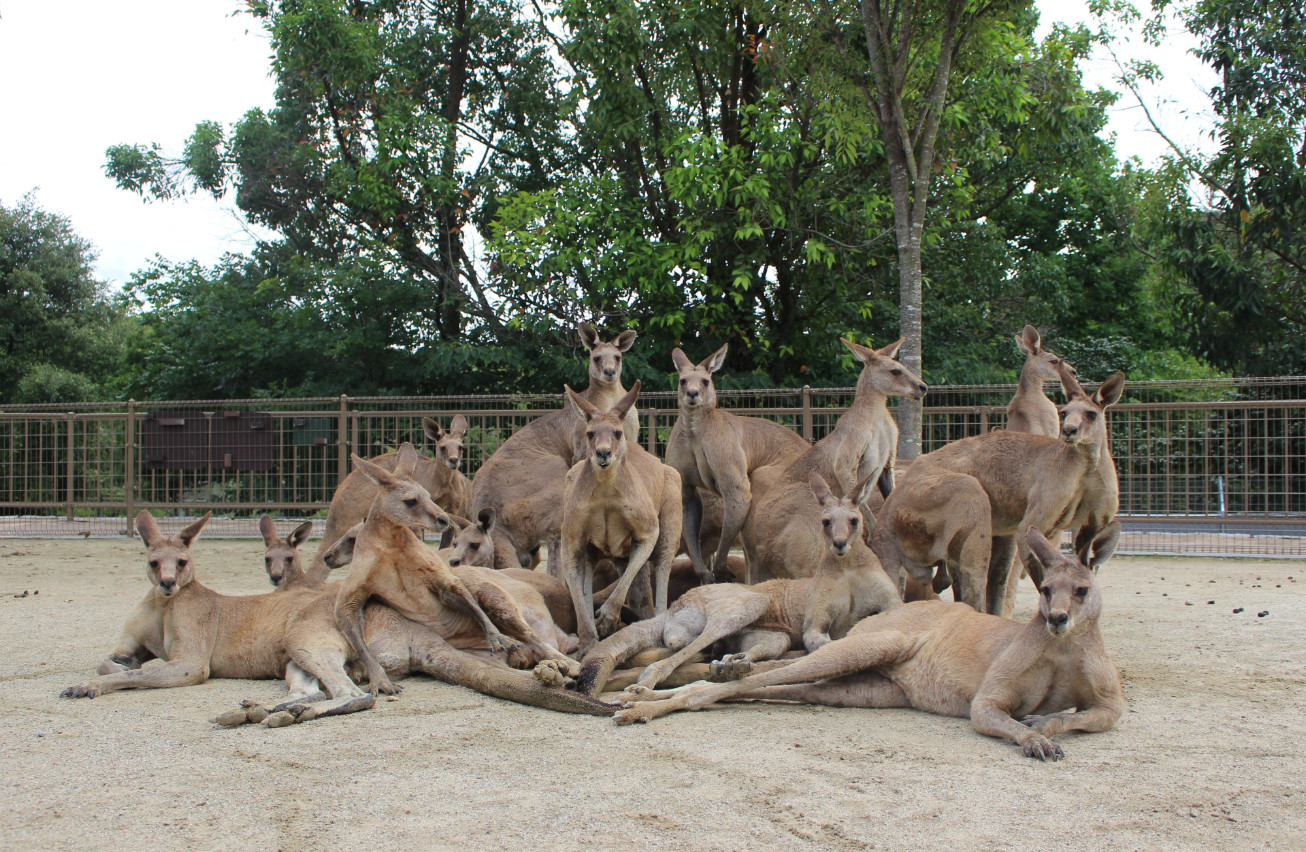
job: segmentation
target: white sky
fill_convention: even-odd
[[[198,121],[210,119],[229,125],[251,108],[274,105],[267,36],[237,0],[0,0],[0,202],[11,206],[32,189],[41,208],[67,216],[77,232],[97,246],[99,278],[121,285],[156,254],[178,261],[193,258],[210,265],[226,251],[243,251],[253,244],[230,198],[219,203],[203,194],[178,202],[148,202],[117,188],[103,173],[106,147],[122,143],[160,143],[166,153],[176,154]],[[1164,126],[1186,145],[1198,145],[1211,122],[1205,93],[1214,76],[1186,52],[1191,42],[1170,43],[1159,54],[1138,44],[1120,51],[1160,62],[1168,77],[1159,91],[1146,92]],[[1118,136],[1117,153],[1151,163],[1164,151],[1164,143],[1147,129],[1142,113],[1126,98],[1113,110],[1109,130]],[[1044,30],[1054,20],[1087,21],[1087,6],[1080,0],[1040,0]],[[1087,84],[1112,87],[1113,63],[1103,57],[1086,66]]]

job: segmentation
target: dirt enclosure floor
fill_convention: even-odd
[[[119,692],[91,700],[61,700],[59,690],[90,678],[147,585],[140,542],[20,540],[0,541],[0,849],[284,849],[349,848],[778,849],[1306,849],[1306,563],[1284,561],[1119,558],[1103,568],[1105,639],[1124,678],[1129,710],[1109,733],[1060,736],[1068,758],[1053,765],[1027,759],[1011,744],[980,736],[965,721],[906,710],[875,711],[774,704],[733,705],[626,728],[604,720],[518,706],[421,678],[371,712],[282,728],[219,729],[206,720],[246,698],[273,700],[285,689],[279,682],[219,681],[173,690]],[[199,575],[210,586],[232,593],[265,592],[260,542],[201,540],[194,548]],[[1037,605],[1033,586],[1023,587],[1018,616],[1027,619]]]

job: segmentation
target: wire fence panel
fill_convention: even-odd
[[[229,535],[257,535],[255,520],[265,512],[284,518],[323,517],[336,485],[350,469],[349,454],[374,457],[409,441],[430,452],[422,418],[431,417],[446,430],[457,413],[467,418],[464,471],[469,477],[512,434],[533,419],[564,407],[562,394],[473,396],[161,401],[12,407],[0,412],[0,537],[115,536],[128,534],[134,513],[144,507],[163,517],[187,517],[211,510],[229,521],[213,528]],[[1133,383],[1109,414],[1114,458],[1119,472],[1124,552],[1306,557],[1306,377]],[[854,388],[718,390],[718,405],[735,413],[772,419],[814,441],[828,435],[854,398]],[[1006,426],[1006,407],[1016,385],[931,387],[925,403],[924,450]],[[677,416],[674,392],[652,390],[639,398],[641,444],[661,456]]]

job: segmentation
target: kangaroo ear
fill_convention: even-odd
[[[1028,355],[1034,355],[1038,353],[1040,348],[1041,342],[1040,334],[1034,326],[1027,324],[1024,327],[1021,335],[1017,337],[1017,343],[1022,352]]]
[[[469,424],[466,418],[461,414],[457,414],[452,419],[448,431],[451,437],[454,437],[460,440],[469,428]]]
[[[1092,541],[1082,546],[1078,555],[1081,562],[1087,567],[1095,571],[1111,557],[1117,547],[1121,532],[1121,526],[1119,520],[1114,520],[1097,532]]]
[[[872,490],[878,479],[878,472],[873,472],[859,482],[853,491],[853,505],[858,506],[862,505],[870,498]]]
[[[1027,541],[1033,553],[1046,570],[1050,570],[1058,565],[1059,561],[1062,557],[1060,550],[1051,543],[1037,528],[1030,527],[1027,534]]]
[[[592,350],[600,342],[597,331],[593,325],[589,323],[583,323],[578,326],[578,335],[581,342],[587,350]]]
[[[418,459],[418,455],[413,444],[405,441],[400,446],[396,454],[396,461],[394,471],[395,477],[406,478],[412,478]]]
[[[451,513],[446,513],[450,520],[451,525],[454,529],[456,533],[461,533],[464,529],[473,523],[468,519]]]
[[[678,372],[683,372],[688,369],[692,369],[695,365],[693,363],[679,347],[673,349],[672,356],[673,363]]]
[[[351,454],[351,460],[355,469],[359,470],[369,479],[378,485],[389,486],[393,487],[397,483],[397,479],[391,472],[376,464],[355,454]]]
[[[312,521],[305,521],[293,530],[287,541],[291,548],[294,549],[304,542],[310,536],[313,524]]]
[[[850,350],[857,360],[864,364],[870,362],[873,358],[875,351],[867,347],[862,346],[840,336],[840,341]]]
[[[1087,394],[1078,381],[1072,368],[1063,360],[1056,367],[1064,395],[1068,401],[1077,398],[1087,398]]]
[[[185,546],[189,547],[194,540],[211,517],[211,512],[206,512],[202,517],[188,525],[178,534],[178,538],[182,541]]]
[[[633,345],[637,336],[637,332],[633,330],[625,330],[614,339],[613,344],[623,353],[628,351]]]
[[[1121,397],[1125,384],[1126,378],[1124,373],[1118,372],[1111,376],[1099,386],[1092,398],[1095,403],[1104,408],[1114,405]]]
[[[876,351],[879,355],[893,359],[897,357],[898,351],[906,339],[900,337],[897,341]]]
[[[635,404],[640,392],[641,385],[641,381],[637,379],[634,383],[631,388],[612,408],[612,412],[618,420],[624,420],[625,416]]]
[[[569,400],[573,408],[579,416],[587,422],[593,419],[599,412],[595,406],[567,385],[563,385]]]
[[[428,417],[423,417],[422,422],[423,430],[428,439],[437,443],[443,439],[444,435],[444,431],[435,419]]]
[[[258,527],[265,543],[265,547],[271,547],[280,541],[276,531],[275,525],[271,516],[267,514],[263,514],[260,519]]]
[[[728,350],[728,344],[725,344],[705,360],[701,365],[710,373],[716,373],[723,367]]]
[[[818,472],[812,471],[809,475],[809,485],[816,500],[819,505],[823,506],[829,501],[835,499],[826,481]]]
[[[497,511],[492,507],[488,507],[481,510],[477,516],[477,523],[485,533],[489,533],[494,527],[497,517]]]
[[[136,528],[147,548],[153,546],[158,541],[164,538],[153,516],[146,510],[141,510],[136,519]]]

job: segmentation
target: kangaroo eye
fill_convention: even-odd
[[[687,385],[687,379],[683,378],[679,379],[679,383],[682,387],[683,386]]]
[[[1051,590],[1046,587],[1040,588],[1041,595],[1045,598],[1050,598],[1051,594]]]
[[[1086,418],[1090,421],[1095,421],[1099,414],[1095,411],[1087,411],[1086,414]]]
[[[890,371],[892,375],[893,375],[897,376],[902,374],[902,370],[901,369],[897,369],[895,368]]]
[[[826,518],[821,520],[824,527],[828,528],[832,525],[830,519]]]
[[[619,441],[625,436],[622,432],[615,432],[614,435],[614,440]]]
[[[417,506],[418,502],[417,498],[408,498],[402,501],[405,505],[411,508]]]
[[[594,431],[587,431],[586,436],[587,434],[587,438],[592,439],[596,436]]]
[[[177,565],[178,569],[184,569],[187,565],[187,560],[178,560]]]
[[[621,361],[621,355],[616,355],[618,356],[614,356],[614,358],[615,362],[619,364]]]
[[[265,557],[265,565],[270,565],[272,561],[273,560],[269,557]]]
[[[1060,364],[1061,363],[1059,359],[1053,359],[1051,360],[1051,364],[1055,366]]]
[[[1075,595],[1080,598],[1085,598],[1090,591],[1089,587],[1081,587],[1075,589]]]
[[[859,518],[851,518],[850,521],[850,525],[855,529],[859,524]]]
[[[148,564],[151,569],[156,569],[160,566],[157,560],[148,560]]]

